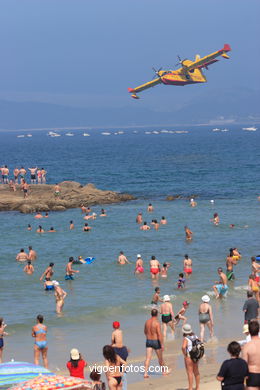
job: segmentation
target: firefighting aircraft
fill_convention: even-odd
[[[129,92],[134,99],[139,99],[138,93],[146,89],[153,87],[158,84],[162,83],[166,85],[172,85],[183,86],[189,84],[203,83],[208,81],[200,69],[204,68],[208,69],[208,66],[218,61],[217,57],[221,56],[226,59],[230,58],[226,53],[232,50],[229,44],[225,44],[223,48],[200,59],[200,55],[195,55],[195,62],[187,59],[182,60],[178,57],[181,68],[174,70],[162,70],[162,67],[158,70],[153,69],[158,77],[150,81],[135,88],[128,88]]]

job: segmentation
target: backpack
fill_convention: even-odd
[[[195,336],[186,337],[192,342],[192,348],[190,352],[189,350],[189,355],[193,362],[197,362],[203,357],[205,349],[204,348],[204,343],[199,340],[197,336],[193,335]]]

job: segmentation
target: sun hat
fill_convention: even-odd
[[[120,323],[121,322],[115,321],[113,323],[113,328],[116,329],[120,328]]]
[[[191,325],[187,324],[185,324],[182,328],[182,333],[184,334],[188,334],[192,333],[192,330]]]
[[[59,282],[55,280],[52,281],[52,282],[54,286],[59,286]]]
[[[77,360],[81,357],[80,356],[78,349],[74,348],[72,349],[71,349],[70,353],[71,359],[76,360]]]
[[[205,296],[201,296],[203,297],[201,298],[203,302],[208,303],[210,301],[210,297],[207,295],[203,295]]]
[[[245,324],[243,327],[243,331],[244,335],[245,333],[249,333],[249,328],[248,324]]]
[[[164,295],[163,299],[165,303],[166,302],[171,300],[170,299],[169,295]]]
[[[189,200],[192,202],[195,200],[192,198]]]
[[[137,258],[141,258],[141,254],[137,254]]]
[[[184,304],[185,306],[190,304],[190,302],[186,300],[186,301],[183,302],[183,306]]]

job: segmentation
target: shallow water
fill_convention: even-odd
[[[35,231],[39,223],[31,215],[24,215],[14,212],[4,212],[0,213],[1,261],[0,292],[1,302],[0,315],[5,318],[11,336],[6,340],[5,357],[31,361],[33,340],[29,334],[37,314],[42,312],[49,327],[50,362],[52,368],[63,368],[71,347],[79,347],[88,361],[102,360],[101,349],[103,345],[110,342],[111,322],[119,319],[125,332],[125,343],[131,348],[133,356],[144,354],[143,323],[149,315],[151,297],[155,284],[151,282],[148,270],[149,259],[154,253],[161,262],[166,261],[171,263],[168,279],[159,282],[163,294],[170,294],[173,298],[175,311],[180,309],[182,301],[188,299],[191,303],[187,315],[196,332],[200,329],[196,318],[201,295],[212,291],[212,286],[217,277],[217,266],[225,266],[225,258],[230,247],[238,247],[243,256],[235,270],[236,280],[230,284],[228,297],[221,302],[212,301],[215,316],[216,334],[219,339],[241,334],[243,320],[242,306],[245,298],[245,287],[250,270],[250,257],[259,252],[259,207],[257,187],[259,180],[259,132],[251,134],[232,127],[228,133],[213,133],[207,128],[200,129],[196,128],[185,134],[145,135],[141,128],[137,135],[130,130],[123,135],[106,137],[100,135],[100,131],[88,131],[92,137],[83,136],[51,138],[47,137],[45,132],[34,132],[32,138],[16,138],[16,133],[2,133],[2,161],[13,169],[16,164],[27,166],[36,164],[47,168],[49,181],[74,180],[84,183],[91,182],[100,188],[132,193],[137,196],[137,200],[126,203],[104,206],[108,214],[106,218],[99,217],[89,223],[93,228],[89,234],[81,232],[84,221],[79,209],[53,213],[40,223],[47,231],[53,225],[58,233],[38,235]],[[62,317],[56,317],[54,297],[51,292],[44,292],[39,277],[51,260],[55,263],[55,278],[68,293]],[[33,276],[26,276],[22,271],[23,265],[15,263],[15,256],[21,247],[27,248],[30,244],[39,254]],[[80,272],[72,282],[64,282],[65,266],[69,256],[97,257],[92,265],[74,265]],[[183,291],[177,290],[176,284],[185,252],[189,254],[194,263],[194,272]],[[120,250],[124,251],[130,261],[134,264],[137,253],[141,253],[145,263],[145,275],[135,278],[133,264],[122,267],[116,265],[116,259]],[[144,220],[159,219],[164,215],[169,223],[156,231],[142,232],[134,221],[139,210],[143,212]],[[165,196],[179,193],[185,195],[198,194],[198,206],[191,210],[188,200],[165,201]],[[183,226],[187,224],[195,234],[192,243],[185,242]],[[210,219],[215,211],[219,213],[221,222],[219,226],[213,226]],[[151,215],[146,212],[148,202],[153,202],[155,210]],[[75,221],[75,231],[69,231],[69,220]],[[32,233],[25,230],[28,222],[34,227]],[[92,208],[98,215],[102,206],[97,206]],[[234,229],[229,228],[230,223],[236,224]]]

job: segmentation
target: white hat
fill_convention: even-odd
[[[192,198],[189,200],[192,202],[195,200]]]
[[[214,203],[214,200],[210,200],[211,203]]]
[[[192,333],[192,330],[191,325],[187,324],[185,324],[182,328],[182,333],[184,334],[188,334]]]
[[[165,303],[166,302],[168,301],[169,303],[170,299],[169,295],[164,295],[163,299]]]
[[[76,360],[77,360],[81,357],[80,356],[78,349],[74,348],[72,349],[71,349],[70,353],[71,359]]]
[[[249,328],[248,324],[245,324],[243,327],[243,331],[244,335],[245,333],[249,333]]]
[[[141,254],[137,254],[137,258],[141,258]]]
[[[91,214],[94,216],[98,215],[94,212]]]
[[[203,297],[201,298],[203,302],[208,303],[210,301],[210,297],[207,295],[203,295],[205,296],[201,296]]]
[[[54,286],[59,286],[59,282],[55,280],[52,281],[52,282]]]

